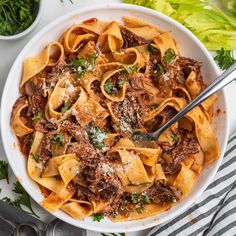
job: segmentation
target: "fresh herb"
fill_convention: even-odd
[[[91,216],[93,217],[93,221],[95,221],[100,222],[103,218],[104,220],[104,213],[95,213]]]
[[[174,142],[177,142],[178,140],[178,138],[176,134],[172,134],[171,137]]]
[[[26,211],[28,213],[33,215],[38,218],[40,217],[35,213],[35,212],[32,207],[31,202],[30,196],[28,194],[24,189],[21,184],[17,181],[18,182],[14,183],[14,188],[11,190],[20,196],[15,200],[13,202],[10,198],[6,197],[5,196],[2,200],[11,205],[22,210],[22,206],[24,206],[30,210],[30,212]]]
[[[108,94],[112,94],[112,93],[114,89],[113,84],[112,85],[111,81],[107,80],[104,85],[104,89]]]
[[[155,77],[156,76],[160,76],[158,75],[163,74],[165,73],[164,67],[159,63],[156,64],[157,68],[154,72]]]
[[[23,31],[29,27],[32,23],[34,19],[32,13],[33,15],[33,7],[34,1],[32,0],[14,0],[16,1],[8,0],[0,0],[0,34],[3,35],[12,35],[20,32]]]
[[[168,150],[164,151],[164,154],[168,154],[166,155],[171,154],[171,150]]]
[[[148,52],[149,50],[152,54],[157,55],[160,53],[159,49],[158,49],[155,47],[150,43],[147,45]]]
[[[96,60],[98,58],[99,54],[97,51],[95,54],[91,56],[90,61],[89,63],[85,58],[76,59],[72,60],[70,64],[70,65],[74,71],[75,72],[76,72],[79,78],[84,77],[85,73],[94,69]]]
[[[126,236],[126,234],[124,233],[117,233],[119,234],[112,233],[104,234],[106,233],[101,233],[102,236]]]
[[[42,114],[40,113],[36,114],[32,117],[32,119],[30,120],[35,121],[40,120],[42,118]]]
[[[66,103],[65,103],[61,110],[62,113],[64,113],[68,110],[71,105],[71,104],[72,103],[68,102]]]
[[[163,62],[164,64],[168,64],[174,60],[175,60],[176,56],[174,49],[170,48],[168,48],[163,57]]]
[[[62,133],[58,133],[60,134],[56,134],[52,136],[51,140],[54,142],[58,143],[59,146],[62,146],[63,138]]]
[[[8,184],[9,184],[8,169],[8,163],[6,161],[2,160],[0,160],[0,180],[5,179],[6,179]]]
[[[125,85],[126,80],[125,79],[121,79],[118,81],[118,85],[121,87],[123,87],[124,83]]]
[[[31,153],[31,155],[30,153],[31,157],[35,160],[35,162],[39,163],[40,162],[39,155]]]
[[[236,61],[233,57],[233,52],[228,50],[224,50],[224,48],[220,48],[222,49],[216,51],[217,55],[214,58],[214,59],[222,70],[226,70],[227,69],[236,62]]]
[[[151,106],[151,110],[154,110],[160,105],[156,104],[152,104]]]
[[[126,66],[123,67],[123,71],[129,74],[133,72],[137,72],[138,68],[138,67],[135,63],[135,65],[130,66],[132,65]]]
[[[107,133],[105,132],[101,129],[97,127],[91,126],[88,131],[88,133],[90,137],[90,139],[93,145],[97,148],[102,149],[100,148],[104,147],[104,142],[107,137]]]
[[[132,194],[131,196],[131,200],[135,205],[136,203],[136,210],[138,213],[142,213],[144,209],[144,205],[149,204],[151,202],[149,197],[147,195],[143,194],[140,195],[136,194]]]

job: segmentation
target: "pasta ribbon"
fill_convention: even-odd
[[[42,71],[45,67],[49,66],[53,66],[57,65],[60,61],[64,59],[64,49],[61,43],[55,41],[46,46],[44,50],[37,56],[26,59],[23,63],[23,75],[22,80],[20,86],[21,87],[30,79],[37,74]]]
[[[110,23],[105,31],[99,36],[98,41],[98,42],[101,46],[101,51],[104,52],[113,52],[120,49],[121,48],[123,44],[123,39],[120,30],[120,28],[117,22],[114,21]]]
[[[11,125],[16,135],[20,137],[28,134],[33,132],[34,131],[33,129],[26,126],[21,119],[21,113],[24,109],[28,107],[28,101],[26,100],[22,102],[21,102],[14,107],[11,116]]]

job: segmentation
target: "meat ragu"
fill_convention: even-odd
[[[114,22],[102,22],[95,18],[74,26],[62,34],[59,41],[51,42],[38,57],[39,64],[33,63],[34,58],[27,59],[24,64],[24,72],[20,88],[22,96],[17,99],[12,110],[11,125],[19,141],[21,151],[28,159],[28,170],[30,177],[39,184],[45,196],[42,206],[51,211],[55,211],[59,208],[74,218],[80,219],[93,215],[95,221],[105,215],[116,221],[134,220],[160,213],[154,206],[158,205],[163,212],[188,194],[203,166],[217,159],[219,154],[218,144],[209,122],[211,114],[203,105],[188,114],[185,118],[168,129],[156,140],[151,140],[144,143],[140,138],[140,132],[154,131],[164,124],[205,87],[201,73],[201,63],[189,58],[182,57],[171,34],[160,30],[144,22],[125,17],[123,25]],[[143,32],[143,29],[151,29],[147,38]],[[207,107],[212,108],[213,102]]]

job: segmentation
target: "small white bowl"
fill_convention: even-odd
[[[16,99],[19,97],[19,87],[22,71],[22,64],[23,60],[33,55],[37,55],[49,42],[56,40],[63,32],[74,24],[79,23],[86,19],[96,17],[101,20],[109,21],[114,20],[121,22],[123,16],[136,17],[152,24],[166,31],[171,31],[179,44],[181,49],[181,54],[187,57],[190,57],[202,62],[202,73],[205,80],[208,83],[212,82],[219,74],[217,66],[209,53],[200,41],[188,30],[182,25],[165,15],[147,8],[125,4],[110,4],[80,9],[59,18],[48,25],[44,28],[31,39],[18,56],[12,67],[7,79],[2,96],[1,109],[1,127],[3,144],[10,164],[16,176],[29,194],[38,204],[44,199],[37,184],[29,178],[26,168],[26,160],[19,150],[16,137],[10,126],[10,119],[12,108]],[[84,220],[75,220],[60,210],[56,211],[53,215],[68,223],[72,224],[79,227],[95,231],[106,232],[125,232],[142,230],[162,223],[175,217],[196,201],[210,183],[215,175],[221,163],[226,147],[228,136],[228,120],[226,99],[224,89],[218,95],[218,99],[214,108],[221,110],[220,114],[214,117],[213,127],[219,141],[221,152],[220,158],[212,164],[205,167],[196,182],[190,195],[177,204],[167,212],[140,220],[124,222],[114,223],[107,219],[97,222],[93,222],[91,218],[87,218]]]
[[[40,0],[38,0],[38,9],[36,9],[37,11],[35,14],[36,16],[33,22],[28,28],[21,32],[13,35],[9,35],[5,36],[4,35],[0,35],[0,40],[15,40],[23,37],[31,32],[38,24],[41,16],[42,10],[42,1]]]

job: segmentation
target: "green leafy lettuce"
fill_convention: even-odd
[[[236,16],[226,14],[210,2],[209,1],[193,0],[122,0],[126,3],[134,4],[144,6],[156,10],[165,14],[173,18],[178,21],[194,33],[203,43],[209,50],[219,50],[223,47],[227,50],[231,50],[236,49]]]

